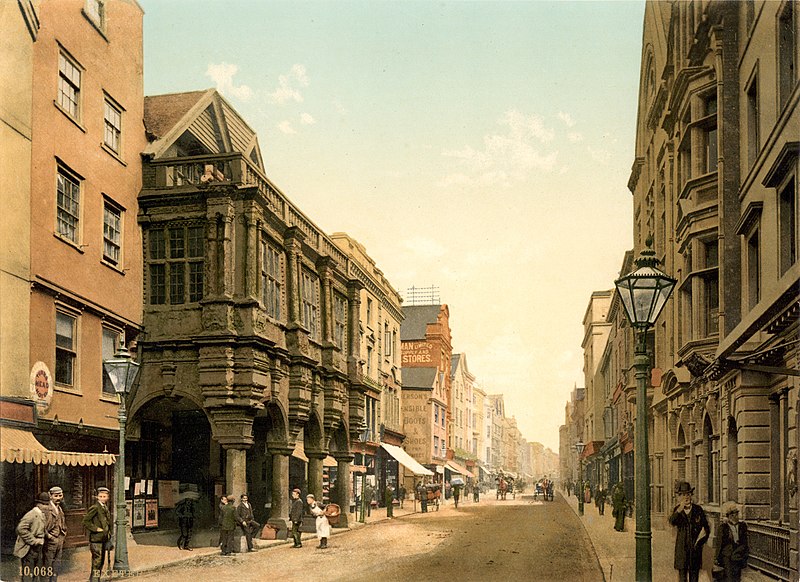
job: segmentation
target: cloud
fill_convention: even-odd
[[[604,165],[608,163],[611,159],[612,155],[609,151],[602,149],[596,149],[588,145],[587,149],[592,159]]]
[[[584,139],[583,135],[579,132],[569,132],[567,135],[568,140],[572,143],[576,143],[581,141]]]
[[[569,127],[573,127],[576,123],[572,118],[569,113],[559,111],[557,115],[559,119],[565,123]]]
[[[300,118],[300,120],[301,124],[306,125],[312,125],[316,123],[316,120],[308,113],[301,113]]]
[[[247,101],[251,99],[253,95],[253,90],[248,86],[244,84],[236,86],[233,82],[233,78],[240,68],[236,65],[223,62],[218,64],[210,63],[205,74],[212,79],[216,85],[217,90],[224,95],[236,98],[242,101]]]
[[[268,95],[268,98],[271,103],[281,105],[290,101],[303,102],[304,98],[300,91],[300,88],[309,86],[309,80],[305,66],[300,64],[293,65],[288,73],[284,75],[280,75],[278,79],[279,85],[273,92]]]
[[[277,125],[278,130],[287,135],[294,134],[298,133],[293,127],[290,121],[286,120],[281,122]]]
[[[546,144],[553,140],[555,133],[552,129],[546,127],[541,117],[534,115],[526,115],[514,109],[505,113],[498,121],[498,125],[506,128],[505,132],[494,133],[484,136],[481,149],[469,145],[457,150],[444,150],[441,155],[456,160],[465,169],[452,172],[439,182],[445,185],[459,185],[465,182],[477,181],[483,184],[505,184],[524,180],[534,171],[550,172],[555,169],[559,151],[543,151],[542,144]]]

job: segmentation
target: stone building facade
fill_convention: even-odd
[[[332,455],[336,466],[336,503],[349,508],[351,445],[365,426],[364,395],[368,389],[360,375],[359,310],[363,283],[349,276],[348,257],[266,177],[256,134],[216,90],[147,97],[144,118],[149,142],[143,153],[143,187],[139,197],[139,223],[143,232],[145,321],[147,333],[141,340],[141,382],[131,407],[131,472],[133,480],[170,480],[199,490],[201,519],[212,516],[219,495],[249,493],[260,522],[267,518],[286,532],[290,490],[295,487],[323,497],[323,462]]]
[[[750,566],[785,580],[798,578],[798,495],[796,483],[798,441],[798,297],[799,291],[797,182],[800,116],[798,112],[798,18],[796,2],[750,2],[648,2],[645,13],[635,159],[629,182],[634,204],[634,251],[638,254],[650,236],[665,271],[679,280],[676,289],[652,333],[653,397],[648,425],[651,444],[653,523],[658,524],[672,505],[675,481],[687,478],[696,488],[696,497],[716,523],[721,503],[733,499],[743,506],[743,517],[750,525]]]

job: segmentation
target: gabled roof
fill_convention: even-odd
[[[144,123],[150,142],[143,153],[156,158],[164,156],[174,144],[190,143],[203,153],[213,154],[238,152],[242,154],[263,171],[263,163],[256,134],[239,114],[215,88],[205,90],[145,97],[144,110]]]
[[[425,388],[430,389],[433,387],[437,372],[437,368],[416,368],[404,367],[402,370],[402,379],[403,389]]]
[[[401,341],[406,341],[421,340],[426,338],[427,324],[432,323],[436,323],[441,307],[440,305],[426,305],[422,306],[403,306],[403,313],[405,318],[401,325]]]

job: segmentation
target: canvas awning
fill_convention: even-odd
[[[323,466],[326,467],[337,467],[338,463],[335,458],[331,457],[333,456],[327,455],[323,460]]]
[[[308,459],[304,452],[304,442],[302,438],[298,438],[295,445],[294,449],[291,455],[292,456],[306,463],[308,462]]]
[[[43,446],[30,431],[6,426],[0,426],[0,461],[7,462],[76,466],[102,466],[114,464],[116,457],[109,453],[98,453],[59,451],[52,451]]]
[[[462,475],[468,477],[474,478],[474,474],[472,473],[464,467],[457,463],[453,461],[447,461],[446,466],[451,471]]]
[[[427,469],[414,459],[403,449],[397,446],[384,443],[381,443],[381,447],[401,464],[408,469],[415,475],[434,475],[431,471]]]

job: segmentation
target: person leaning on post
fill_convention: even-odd
[[[64,495],[61,487],[54,486],[49,489],[50,502],[45,513],[48,517],[46,529],[43,559],[45,568],[50,570],[49,578],[50,582],[56,582],[61,566],[63,547],[67,532],[65,515],[62,506]]]
[[[44,564],[43,555],[47,517],[46,513],[50,498],[48,492],[42,492],[37,497],[35,506],[22,517],[16,529],[17,537],[13,552],[14,556],[20,558],[20,574],[23,581],[41,580],[41,570]]]
[[[96,502],[88,510],[83,519],[83,525],[89,533],[89,544],[91,556],[91,565],[90,580],[99,582],[105,563],[106,552],[114,548],[111,536],[111,514],[107,506],[110,496],[110,490],[105,487],[97,487]]]
[[[236,509],[236,515],[237,521],[245,536],[247,547],[247,552],[253,552],[253,536],[260,528],[260,524],[255,521],[252,506],[250,505],[248,495],[245,493],[240,495],[240,503]]]

